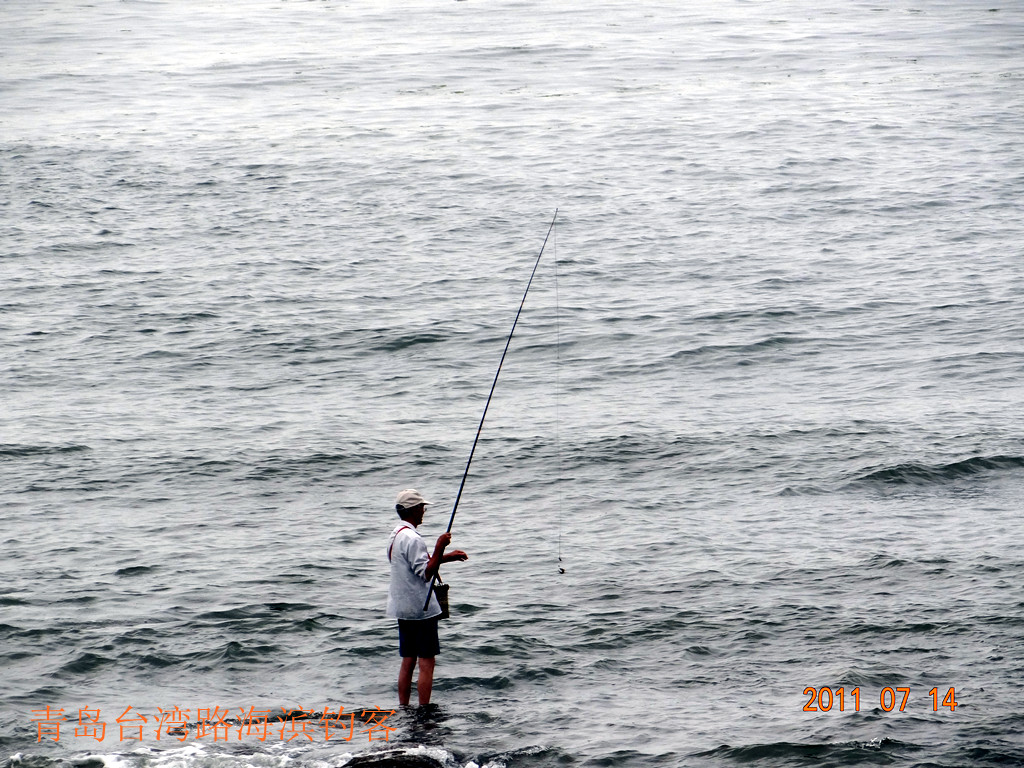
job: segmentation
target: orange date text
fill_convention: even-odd
[[[850,711],[859,712],[863,701],[866,706],[874,708],[874,692],[863,692],[859,686],[848,690],[844,687],[835,688],[824,686],[819,688],[806,686],[802,694],[808,697],[802,709],[806,712]],[[886,686],[877,693],[878,706],[885,712],[906,711],[911,698],[911,688],[903,686]],[[940,699],[941,692],[936,686],[928,692],[932,711],[936,712],[942,707],[947,707],[952,713],[960,703],[955,699],[955,688],[950,687]]]

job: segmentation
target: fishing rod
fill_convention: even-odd
[[[535,262],[521,302],[510,331],[486,402],[453,507],[446,531],[450,534],[459,503],[466,482],[477,444],[479,440],[490,403],[493,396],[503,363],[509,348],[511,340],[523,308],[535,274],[557,218],[558,209],[556,209]],[[432,576],[423,610],[427,610],[440,567],[440,563]]]

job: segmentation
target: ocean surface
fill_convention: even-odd
[[[1024,140],[1024,4],[1002,0],[861,1],[441,0],[3,0],[0,18],[0,763],[5,768],[341,768],[346,765],[478,768],[1024,765]],[[421,529],[429,542],[444,530],[512,320],[556,209],[558,213],[501,373],[455,520],[453,544],[471,557],[442,569],[453,595],[430,707],[397,707],[397,630],[383,615],[395,493],[413,486],[434,502]]]

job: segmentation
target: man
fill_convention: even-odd
[[[388,546],[388,558],[390,562],[390,582],[386,615],[398,619],[401,662],[398,683],[400,705],[409,705],[413,671],[418,659],[419,673],[417,684],[419,704],[424,705],[430,702],[436,654],[440,652],[438,636],[438,617],[442,611],[433,593],[426,611],[424,607],[431,580],[442,562],[466,561],[469,555],[458,549],[445,555],[445,550],[451,540],[451,534],[446,532],[437,538],[432,556],[428,557],[427,548],[416,528],[422,523],[427,502],[416,490],[408,489],[400,492],[396,500],[396,510],[402,521],[392,532]]]

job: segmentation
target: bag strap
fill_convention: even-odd
[[[410,530],[414,527],[411,525],[403,525],[394,532],[394,537],[391,542],[387,549],[387,561],[391,563],[391,552],[394,548],[394,544],[398,539],[398,534],[403,530]]]

